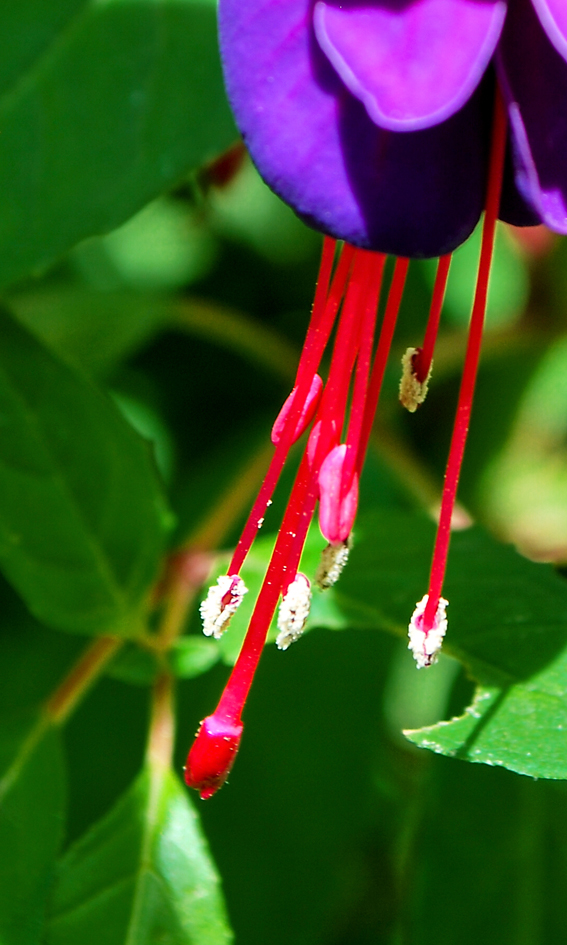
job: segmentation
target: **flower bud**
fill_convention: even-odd
[[[312,381],[310,389],[297,421],[293,435],[292,442],[298,440],[310,423],[313,418],[320,399],[323,387],[323,382],[320,376],[315,374]],[[271,439],[274,444],[278,443],[283,432],[284,427],[293,405],[298,387],[294,387],[281,409],[273,425],[271,435]]]
[[[243,723],[229,721],[214,714],[205,718],[201,724],[195,740],[189,752],[185,772],[185,780],[188,786],[199,791],[201,799],[208,799],[225,783],[237,754],[243,729]]]

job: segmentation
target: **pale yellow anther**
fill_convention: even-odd
[[[419,353],[419,349],[410,346],[406,351],[402,358],[402,376],[400,381],[399,394],[399,398],[402,405],[410,412],[415,412],[420,405],[424,402],[428,391],[428,385],[431,375],[432,365],[430,368],[427,377],[422,381],[419,380],[415,372],[414,365],[414,358]]]

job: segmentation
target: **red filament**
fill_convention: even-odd
[[[429,581],[428,600],[423,618],[423,629],[427,633],[433,626],[442,591],[450,539],[452,516],[468,431],[480,354],[490,272],[501,192],[507,129],[505,108],[500,91],[496,90],[487,194],[478,275],[471,316],[465,362],[447,465],[438,527]]]

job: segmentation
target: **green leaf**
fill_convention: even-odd
[[[536,777],[567,778],[567,594],[567,584],[550,566],[527,561],[508,546],[500,545],[476,527],[453,535],[444,594],[449,599],[449,625],[444,650],[460,660],[479,684],[473,703],[461,717],[407,733],[413,743],[440,753],[507,768]],[[336,599],[351,625],[379,627],[404,635],[416,601],[425,593],[434,533],[433,525],[417,515],[378,514],[361,522],[349,565],[336,589]]]
[[[165,324],[170,316],[171,303],[163,297],[127,291],[95,291],[84,286],[72,284],[40,285],[10,296],[9,306],[19,321],[50,348],[67,359],[77,363],[89,374],[98,375],[108,374],[124,359],[138,350]]]
[[[236,134],[224,93],[216,42],[215,6],[208,0],[70,0],[53,4],[32,0],[21,0],[16,4],[4,4],[0,14],[3,65],[0,71],[0,126],[3,132],[0,159],[0,286],[45,266],[83,237],[114,229],[151,199],[230,145]]]
[[[216,664],[220,657],[220,650],[218,642],[191,635],[178,638],[174,644],[168,655],[170,668],[174,674],[180,678],[194,678],[206,672]]]
[[[126,643],[118,652],[106,669],[106,675],[112,678],[132,685],[143,686],[151,685],[160,669],[160,664],[156,653],[147,649],[142,648],[135,643]]]
[[[566,838],[567,793],[563,784],[515,777],[510,773],[481,766],[454,765],[439,757],[429,768],[428,784],[415,800],[406,822],[411,846],[406,855],[403,910],[399,919],[404,931],[401,940],[424,945],[457,942],[461,945],[476,945],[480,940],[487,945],[527,945],[562,940],[567,916],[567,904],[563,891],[567,878],[567,864],[564,854]]]
[[[111,812],[74,845],[62,859],[52,905],[52,916],[46,940],[49,945],[141,945],[159,942],[163,945],[226,945],[231,939],[219,890],[219,881],[200,829],[197,817],[183,788],[173,774],[156,769],[151,774],[146,770]]]
[[[2,426],[0,441],[0,566],[35,615],[57,629],[85,633],[135,633],[140,608],[157,568],[163,539],[161,496],[147,447],[108,400],[86,381],[54,358],[5,314],[0,312],[0,415]]]
[[[42,923],[56,859],[62,837],[65,800],[65,784],[63,758],[58,733],[52,730],[42,734],[35,718],[22,717],[17,719],[3,720],[0,738],[0,938],[2,945],[33,945],[40,942]]]

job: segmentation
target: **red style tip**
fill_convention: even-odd
[[[204,718],[188,756],[185,771],[185,781],[188,786],[199,791],[201,799],[205,800],[209,798],[225,783],[236,757],[243,729],[242,722],[230,722],[213,715]]]

